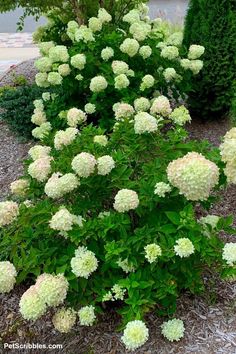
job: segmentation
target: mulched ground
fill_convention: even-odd
[[[186,328],[184,339],[176,343],[168,343],[162,336],[160,332],[160,326],[163,320],[159,318],[153,313],[147,316],[146,321],[150,331],[150,340],[139,350],[134,352],[138,354],[221,354],[236,354],[236,309],[235,305],[236,283],[225,282],[218,280],[213,284],[211,276],[207,275],[205,281],[208,291],[203,297],[194,297],[186,293],[179,299],[176,316],[184,321]],[[125,354],[126,351],[120,341],[121,334],[116,332],[119,318],[112,309],[105,315],[100,317],[97,325],[90,328],[82,328],[78,326],[68,335],[63,335],[55,331],[51,323],[50,314],[34,323],[29,323],[23,320],[19,313],[18,308],[19,299],[27,287],[18,286],[9,295],[0,295],[0,353],[38,353],[93,354]],[[7,193],[9,183],[19,177],[22,172],[22,161],[30,147],[30,143],[26,144],[20,143],[7,128],[5,124],[1,123],[0,128],[0,198],[4,199]],[[221,122],[209,122],[205,124],[194,121],[188,128],[191,137],[195,139],[207,139],[215,145],[219,144],[222,137],[229,128],[229,122],[226,120]],[[220,202],[212,208],[211,213],[222,215],[232,214],[236,216],[236,186],[230,186],[223,193]],[[48,350],[31,349],[11,350],[3,349],[3,343],[22,343],[63,344],[63,349]]]

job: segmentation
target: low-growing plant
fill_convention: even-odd
[[[53,46],[48,56],[36,65],[45,68],[53,64],[57,71],[44,72],[35,79],[43,86],[56,83],[59,74],[72,70],[73,74],[59,80],[63,87],[59,94],[67,95],[66,89],[74,94],[74,75],[84,75],[81,84],[75,87],[80,95],[79,106],[62,107],[64,100],[52,93],[44,92],[41,99],[34,102],[35,110],[32,121],[39,126],[33,130],[33,135],[41,139],[41,144],[30,149],[24,177],[11,184],[12,200],[0,203],[0,255],[0,292],[9,292],[16,282],[31,280],[34,284],[22,295],[19,306],[22,316],[28,320],[36,320],[45,314],[50,307],[56,308],[52,322],[58,331],[66,333],[75,325],[77,315],[81,326],[93,326],[98,314],[111,305],[122,316],[124,333],[121,339],[128,350],[135,350],[148,340],[148,329],[143,320],[148,312],[155,311],[160,315],[172,315],[176,307],[176,301],[181,293],[187,290],[194,294],[204,291],[204,274],[212,269],[224,277],[234,277],[236,273],[236,243],[223,244],[219,234],[223,230],[234,235],[235,231],[231,226],[232,218],[209,215],[200,219],[196,218],[195,205],[209,207],[214,201],[211,192],[224,186],[227,178],[229,182],[236,183],[235,153],[235,130],[229,131],[221,148],[221,153],[204,142],[189,141],[183,125],[191,120],[188,110],[179,102],[178,80],[169,84],[169,80],[164,81],[157,62],[146,59],[142,61],[142,71],[137,64],[142,59],[138,57],[137,44],[125,46],[122,31],[119,45],[115,46],[113,37],[119,40],[119,32],[111,31],[111,38],[114,48],[114,60],[126,59],[127,63],[101,62],[100,55],[102,49],[98,40],[99,54],[94,55],[94,43],[80,44],[69,51],[72,56],[69,63],[68,48]],[[184,333],[184,323],[179,319],[170,319],[161,326],[162,333],[169,341],[180,340]],[[127,80],[116,80],[119,75],[126,75],[116,71],[125,68],[125,72],[134,70],[135,82],[128,88],[116,88]],[[86,123],[86,112],[92,114],[96,111],[94,122],[109,123],[109,130]],[[127,16],[143,28],[147,28],[140,18],[140,11],[134,10]],[[178,48],[164,44],[160,58],[166,53],[176,55]],[[169,64],[179,65],[180,57],[160,61],[165,68]],[[137,63],[121,53],[124,47],[136,57]],[[109,32],[103,32],[104,48],[109,44]],[[151,82],[158,85],[159,93],[155,93],[154,87],[144,86]],[[154,80],[141,80],[150,70]],[[71,307],[56,309],[65,302]],[[202,48],[196,47],[190,51],[202,52]],[[104,19],[110,16],[102,11]],[[174,98],[169,100],[163,93]],[[159,51],[152,46],[154,54]],[[86,33],[95,34],[86,28]],[[183,87],[179,96],[184,94]],[[85,112],[80,109],[85,106]]]
[[[10,128],[20,136],[29,139],[33,137],[31,133],[34,126],[31,122],[31,119],[34,109],[33,101],[42,93],[42,89],[39,88],[35,85],[32,86],[26,85],[25,86],[15,87],[9,87],[1,89],[0,98],[0,107],[1,109],[0,118],[8,124]]]

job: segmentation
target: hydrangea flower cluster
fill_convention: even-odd
[[[170,119],[176,124],[182,126],[186,124],[187,122],[191,122],[191,117],[188,110],[185,106],[184,107],[183,105],[179,107],[174,109],[170,115]]]
[[[179,188],[180,194],[182,194],[189,200],[195,201],[200,200],[205,200],[208,198],[213,187],[218,184],[219,176],[219,170],[216,164],[206,159],[203,155],[193,152],[186,155],[182,158],[172,161],[168,166],[167,171],[168,179],[173,186]]]
[[[13,264],[8,261],[3,261],[1,262],[0,263],[0,293],[8,293],[13,289],[16,282],[16,277],[17,273],[15,268]]]
[[[114,205],[114,209],[120,213],[123,213],[137,208],[139,204],[139,201],[137,193],[135,191],[127,189],[122,189],[116,194],[115,199]]]
[[[140,112],[134,116],[134,129],[136,134],[150,133],[153,132],[157,131],[158,128],[157,119],[151,115],[146,112]]]
[[[75,251],[75,255],[76,256],[71,259],[71,264],[72,272],[78,277],[83,277],[87,279],[97,268],[98,266],[98,261],[96,258],[94,253],[86,248],[86,247],[81,246]]]
[[[91,326],[93,325],[96,318],[94,311],[94,306],[90,305],[91,306],[86,306],[81,308],[78,312],[79,320],[80,321],[80,325],[85,326]]]
[[[231,243],[226,243],[223,249],[222,259],[226,261],[226,263],[230,266],[232,266],[236,264],[236,243],[229,242]]]
[[[78,218],[77,216],[72,214],[65,208],[61,208],[56,214],[55,213],[49,223],[50,227],[51,228],[55,230],[62,231],[71,231],[74,224],[78,224]]]
[[[11,191],[12,194],[16,194],[14,195],[21,197],[26,195],[29,185],[29,181],[25,179],[20,179],[11,183],[10,187]]]
[[[137,349],[144,344],[148,340],[149,336],[149,331],[144,322],[143,322],[139,320],[133,320],[135,321],[131,321],[127,324],[122,337],[121,338],[122,341],[125,345],[128,350],[132,350],[132,351]]]
[[[33,178],[40,182],[43,182],[47,180],[48,176],[51,172],[51,165],[52,157],[48,156],[46,156],[37,159],[29,165],[28,170],[29,175]]]
[[[192,254],[194,253],[194,246],[192,242],[187,238],[181,238],[176,241],[176,245],[174,247],[175,254],[182,258],[188,257]]]
[[[7,201],[3,202],[0,202],[0,227],[2,227],[10,224],[16,219],[19,214],[19,208],[17,203],[12,201]]]
[[[224,171],[227,178],[228,183],[236,184],[236,132],[236,128],[233,128],[229,131],[228,131],[224,137],[223,143],[220,146],[220,151],[222,159],[222,161],[226,163],[226,167]]]
[[[166,183],[162,182],[158,182],[157,184],[156,182],[154,193],[155,194],[162,198],[164,198],[167,192],[168,194],[172,189],[170,185]]]
[[[71,173],[66,173],[68,174],[63,175],[60,173],[54,173],[48,180],[45,185],[44,190],[46,195],[51,198],[54,199],[60,198],[66,194],[71,192],[79,186],[79,181],[75,174]]]
[[[64,131],[61,130],[56,132],[54,139],[54,145],[57,150],[61,150],[64,147],[69,145],[75,140],[76,136],[78,133],[78,129],[74,128],[68,128]]]
[[[56,330],[57,330],[62,333],[66,333],[70,332],[70,331],[75,324],[76,322],[76,313],[73,309],[69,308],[67,309],[63,307],[64,308],[59,309],[54,315],[52,319],[52,322]]]
[[[172,342],[175,341],[179,341],[184,335],[185,328],[184,325],[183,321],[179,319],[175,319],[175,318],[173,319],[163,323],[161,327],[163,336],[167,338],[168,340]]]
[[[35,321],[36,320],[46,313],[48,306],[55,307],[62,303],[65,299],[67,295],[68,286],[68,282],[66,278],[61,274],[54,276],[52,274],[48,274],[44,273],[38,277],[36,283],[29,288],[22,296],[19,303],[20,311],[24,319],[29,320]]]
[[[144,248],[145,252],[145,258],[147,259],[149,263],[152,263],[156,261],[158,257],[162,255],[162,251],[160,246],[154,243],[153,244],[149,244]]]

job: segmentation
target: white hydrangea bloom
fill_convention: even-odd
[[[44,42],[38,43],[38,45],[40,52],[41,55],[48,55],[49,53],[50,48],[54,47],[54,42],[52,41],[47,41],[49,42]]]
[[[13,264],[8,261],[3,261],[1,262],[0,263],[0,293],[8,293],[13,289],[16,282],[16,278],[17,274],[16,270]]]
[[[158,127],[157,121],[155,117],[152,116],[146,112],[140,112],[136,114],[134,118],[134,129],[136,134],[150,133],[153,132],[157,131]]]
[[[76,216],[70,213],[67,209],[63,207],[59,211],[54,214],[49,222],[49,224],[50,228],[59,231],[68,231],[72,230],[73,226],[75,223]]]
[[[89,103],[87,103],[84,108],[85,112],[88,114],[92,114],[96,112],[96,108],[95,104]]]
[[[145,344],[149,337],[149,331],[144,322],[140,320],[133,320],[135,321],[130,321],[126,326],[122,337],[121,338],[122,341],[125,345],[128,350],[132,350],[133,351]]]
[[[122,189],[117,193],[115,197],[115,201],[113,205],[115,210],[121,213],[123,213],[127,211],[132,210],[137,208],[139,204],[139,199],[137,194],[135,191],[127,189]]]
[[[47,72],[51,71],[52,63],[51,59],[47,57],[44,57],[37,59],[34,64],[34,65],[39,72]]]
[[[196,152],[192,152],[187,154],[183,158],[179,158],[169,163],[167,169],[167,174],[169,182],[175,187],[179,188],[180,194],[183,194],[187,200],[191,200],[195,201],[200,200],[206,200],[209,196],[212,189],[218,182],[219,178],[219,170],[216,164],[208,160],[202,155]]]
[[[50,86],[50,85],[47,79],[48,79],[48,77],[47,73],[37,73],[35,76],[35,81],[37,86],[41,87],[45,87],[46,88]]]
[[[107,61],[114,56],[114,51],[111,47],[108,47],[104,48],[101,52],[101,56],[104,61]]]
[[[45,112],[36,108],[34,111],[33,115],[31,117],[31,122],[34,124],[39,126],[46,122],[47,122],[46,116]]]
[[[24,319],[29,320],[35,321],[36,320],[46,313],[47,308],[46,304],[38,294],[37,289],[35,286],[31,286],[22,296],[20,300],[19,306],[20,308],[20,312]]]
[[[63,77],[64,77],[68,76],[71,72],[71,70],[69,64],[63,64],[59,65],[58,69],[58,73]]]
[[[49,57],[53,63],[58,62],[67,62],[69,60],[69,56],[68,51],[66,46],[62,45],[58,45],[54,47],[51,47],[49,50]]]
[[[28,188],[29,188],[29,181],[25,179],[20,179],[11,183],[10,187],[11,193],[17,196],[25,196],[26,193]]]
[[[77,54],[71,57],[71,65],[76,68],[80,70],[84,69],[86,62],[86,56],[83,54]]]
[[[36,127],[36,128],[32,130],[32,136],[38,139],[42,140],[48,135],[52,128],[51,124],[49,123],[51,122],[48,122],[41,124],[40,127]]]
[[[170,105],[169,99],[166,97],[162,95],[162,96],[157,97],[153,102],[150,110],[151,114],[162,115],[163,117],[167,117],[171,112],[172,111]]]
[[[95,310],[94,306],[90,305],[91,306],[85,306],[81,308],[78,312],[79,319],[80,323],[80,325],[85,326],[91,326],[93,325],[96,318],[94,310]]]
[[[169,193],[171,190],[172,189],[170,185],[166,183],[162,182],[157,182],[159,183],[156,183],[154,191],[154,194],[158,195],[160,197],[164,198],[166,193]]]
[[[130,82],[126,75],[125,74],[121,74],[115,77],[115,88],[119,90],[126,88],[129,86]]]
[[[67,115],[67,124],[71,127],[75,127],[79,124],[80,124],[84,123],[87,119],[87,117],[85,113],[81,110],[76,108],[72,108],[68,110]]]
[[[47,77],[48,82],[52,85],[61,85],[63,80],[63,77],[57,72],[50,72],[48,75],[48,79]]]
[[[138,9],[134,9],[130,11],[125,15],[123,16],[123,20],[124,22],[128,22],[130,24],[137,22],[141,21],[140,20],[140,13]]]
[[[110,290],[109,292],[108,292],[103,296],[102,301],[102,302],[113,301],[114,301],[113,295],[112,294]]]
[[[69,38],[73,41],[75,40],[75,33],[78,28],[79,28],[79,24],[76,21],[72,20],[73,21],[69,21],[67,25],[67,32],[66,32]]]
[[[126,273],[134,272],[135,270],[134,266],[133,265],[129,263],[128,259],[127,258],[125,259],[120,259],[117,261],[117,265]]]
[[[141,98],[137,98],[134,102],[134,107],[137,113],[138,112],[145,112],[149,110],[150,106],[151,105],[149,100],[148,99],[144,97],[139,97]]]
[[[145,253],[145,258],[149,261],[147,262],[152,263],[156,261],[158,257],[162,255],[162,251],[160,246],[154,243],[150,244],[149,244],[144,247]]]
[[[164,58],[171,60],[176,59],[179,55],[179,51],[177,47],[175,46],[165,46],[161,51],[161,56]]]
[[[163,75],[167,83],[168,82],[169,82],[179,77],[178,76],[178,75],[175,69],[173,68],[167,68],[163,71]]]
[[[174,123],[179,125],[182,126],[188,122],[191,122],[191,117],[188,110],[185,106],[184,107],[183,105],[179,107],[174,109],[170,115],[170,118]]]
[[[28,152],[29,155],[34,161],[40,158],[46,157],[50,154],[51,150],[52,149],[48,146],[36,145],[31,148],[30,149]]]
[[[182,337],[183,339],[185,329],[183,321],[179,319],[173,319],[163,323],[161,327],[162,331],[162,335],[170,341],[172,342],[175,341],[179,341]]]
[[[129,66],[126,62],[117,60],[116,60],[112,62],[112,69],[114,74],[117,75],[123,74],[127,74],[129,70]]]
[[[101,8],[98,11],[98,18],[102,23],[111,22],[112,20],[112,16],[105,10],[107,9]]]
[[[105,156],[100,157],[97,159],[97,163],[98,175],[104,175],[102,176],[109,174],[115,166],[115,162],[112,157],[108,155],[103,155]]]
[[[202,69],[204,64],[202,60],[198,60],[198,59],[197,60],[193,60],[191,61],[190,70],[194,73],[192,74],[197,75]]]
[[[235,160],[236,160],[236,128],[234,127],[226,133],[223,139],[223,143],[220,146],[220,152],[222,159],[222,161],[227,162],[231,162]]]
[[[136,39],[126,38],[120,46],[120,51],[124,53],[131,57],[135,56],[137,53],[139,49],[139,44],[137,40]]]
[[[126,103],[121,103],[119,102],[113,106],[113,110],[115,111],[115,116],[116,120],[121,120],[123,118],[127,118],[131,117],[134,113],[135,112],[133,107],[130,105]]]
[[[90,86],[90,90],[93,92],[97,93],[102,91],[106,89],[108,85],[108,84],[106,80],[103,76],[99,75],[91,79]]]
[[[138,21],[140,22],[136,22],[132,23],[129,29],[129,32],[132,34],[133,38],[137,40],[138,41],[144,41],[147,37],[148,35],[151,31],[151,25],[148,23],[142,22],[144,21]]]
[[[92,31],[93,32],[97,32],[101,31],[103,23],[102,22],[99,18],[93,17],[91,17],[88,21],[88,26]]]
[[[177,47],[182,45],[183,39],[183,32],[182,32],[178,31],[180,32],[175,32],[170,35],[166,40],[166,44],[168,45],[177,46]]]
[[[226,262],[229,266],[232,266],[236,264],[236,243],[230,242],[231,243],[227,243],[224,245],[222,257]]]
[[[126,292],[126,289],[122,288],[119,284],[114,284],[114,285],[111,289],[111,290],[114,294],[114,299],[117,300],[124,300],[124,296]]]
[[[192,59],[193,60],[197,59],[203,55],[205,51],[205,48],[203,46],[199,45],[192,45],[189,47],[188,58],[188,59]]]
[[[67,128],[65,131],[61,130],[56,132],[54,139],[54,145],[56,150],[60,150],[64,147],[70,145],[75,139],[78,133],[78,129],[70,127],[71,128]]]
[[[37,181],[42,182],[46,180],[48,176],[51,172],[51,162],[52,158],[50,156],[46,156],[41,158],[40,158],[31,163],[28,168],[28,172],[31,177],[36,179]]]
[[[70,332],[70,331],[75,324],[76,322],[76,313],[73,309],[69,308],[68,309],[62,308],[55,313],[52,319],[52,322],[56,330],[57,330],[62,333],[66,333]]]
[[[208,215],[204,217],[200,217],[199,222],[204,225],[208,224],[209,225],[214,229],[217,227],[217,224],[220,219],[220,217],[216,215]]]
[[[76,256],[71,259],[71,264],[72,272],[78,277],[83,277],[87,279],[97,268],[98,266],[98,262],[93,252],[82,246],[83,247],[77,247],[79,248],[75,251],[75,255]]]
[[[193,254],[195,249],[193,243],[187,238],[181,238],[176,241],[176,245],[174,247],[175,254],[182,258],[188,257],[192,254]]]
[[[42,99],[37,99],[33,101],[33,104],[35,108],[41,111],[45,110],[44,109],[44,104]]]
[[[0,227],[7,225],[8,225],[14,221],[19,214],[19,208],[17,203],[12,201],[3,201],[5,202],[0,202]]]
[[[51,95],[50,92],[44,92],[43,94],[42,92],[42,97],[43,101],[49,101],[51,99]],[[63,63],[62,65],[64,65]]]
[[[146,45],[147,46],[141,46],[139,50],[139,54],[144,58],[142,59],[146,59],[151,56],[152,52],[152,50],[150,46]]]
[[[95,41],[95,39],[93,33],[91,29],[84,25],[81,25],[75,32],[75,39],[77,42],[82,41],[86,43],[90,42]]]
[[[94,143],[96,143],[102,146],[106,146],[108,144],[108,140],[106,136],[104,135],[95,135],[93,139]]]
[[[94,172],[97,161],[93,155],[86,152],[83,152],[77,155],[76,155],[72,161],[72,169],[81,177],[88,177]]]
[[[55,307],[63,303],[67,295],[69,284],[67,280],[63,274],[55,275],[55,276],[51,274],[43,273],[37,279],[35,286],[37,292],[40,298],[49,306]]]
[[[53,199],[61,198],[64,195],[71,192],[79,186],[79,181],[77,177],[72,173],[68,173],[64,175],[62,175],[59,173],[54,173],[48,180],[45,186],[44,190],[46,195]]]
[[[153,76],[151,75],[145,75],[142,79],[141,85],[140,86],[140,90],[143,91],[148,88],[154,87],[153,86],[155,82],[155,80]]]

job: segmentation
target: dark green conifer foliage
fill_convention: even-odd
[[[216,119],[222,117],[229,111],[232,98],[232,84],[236,77],[236,0],[190,0],[188,12],[185,20],[184,43],[188,48],[190,44],[199,44],[205,46],[205,53],[203,57],[204,63],[204,67],[200,74],[196,76],[193,85],[192,91],[189,97],[189,105],[193,115],[206,119]]]

